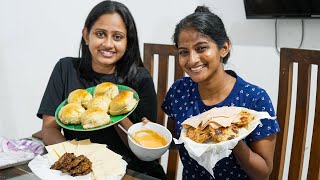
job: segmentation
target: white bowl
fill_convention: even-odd
[[[130,148],[135,155],[140,159],[144,161],[152,161],[161,157],[168,149],[170,145],[172,140],[172,136],[170,131],[165,127],[159,124],[155,123],[149,122],[145,124],[141,122],[133,125],[128,129],[128,132],[133,135],[136,132],[143,129],[148,129],[152,130],[156,132],[166,140],[167,144],[164,146],[157,148],[150,148],[141,146],[138,144],[128,136],[128,143]]]

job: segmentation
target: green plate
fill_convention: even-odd
[[[125,114],[114,116],[110,115],[111,123],[109,123],[109,124],[97,127],[88,129],[84,129],[81,124],[77,125],[67,125],[62,123],[58,117],[59,112],[63,106],[67,104],[67,99],[62,102],[58,107],[55,112],[55,118],[57,123],[62,127],[66,129],[77,131],[92,131],[102,129],[113,125],[119,122],[129,115],[134,111],[137,106],[139,101],[139,97],[137,92],[133,89],[129,87],[122,85],[117,85],[120,92],[128,90],[134,92],[134,97],[137,101],[138,100],[136,104],[133,109],[129,112]],[[85,90],[87,91],[91,94],[93,95],[95,88],[95,86],[87,89]]]

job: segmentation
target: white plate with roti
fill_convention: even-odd
[[[182,123],[183,129],[181,135],[186,137],[192,140],[197,143],[215,144],[219,144],[234,139],[242,139],[252,132],[260,122],[260,116],[258,115],[262,113],[256,111],[241,107],[237,107],[233,106],[229,107],[227,106],[223,106],[225,107],[213,108],[207,111],[196,116],[191,117],[187,119]]]
[[[91,143],[90,140],[86,140],[78,141],[73,140],[71,141],[67,141],[45,147],[49,153],[42,156],[36,156],[28,165],[32,172],[41,179],[81,179],[93,180],[94,179],[98,180],[103,179],[111,179],[120,180],[124,175],[126,171],[127,162],[123,160],[121,156],[108,149],[105,144]],[[66,172],[62,170],[66,170],[68,166],[75,163],[81,155],[90,161],[90,165],[91,171],[86,174],[72,174],[72,171],[76,173],[76,169],[84,168],[83,164],[84,160],[77,163],[78,165],[71,168]],[[63,159],[67,154],[73,156],[73,159],[66,163],[67,159]],[[60,168],[54,168],[54,166],[58,164],[59,161],[63,162]]]
[[[195,160],[213,175],[212,169],[218,161],[230,155],[233,148],[237,145],[238,141],[248,136],[261,122],[260,120],[266,118],[272,120],[276,119],[276,117],[272,117],[266,112],[259,112],[249,109],[241,107],[231,107],[223,106],[225,107],[213,108],[205,112],[187,119],[182,124],[183,128],[181,132],[179,140],[175,140],[176,145],[183,143],[191,158]]]

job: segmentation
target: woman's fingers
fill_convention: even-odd
[[[146,124],[151,121],[149,120],[145,117],[144,116],[141,120],[143,123],[144,126]]]

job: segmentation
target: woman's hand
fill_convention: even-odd
[[[244,169],[251,179],[269,179],[269,177],[272,171],[273,165],[273,159],[274,149],[276,140],[276,136],[277,135],[273,134],[272,135],[265,137],[254,142],[250,144],[250,148],[243,140],[239,141],[235,148],[234,147],[233,152],[237,158],[242,168]]]
[[[144,116],[141,120],[143,124],[144,125],[145,125],[149,122],[151,121],[149,120],[145,117]]]

